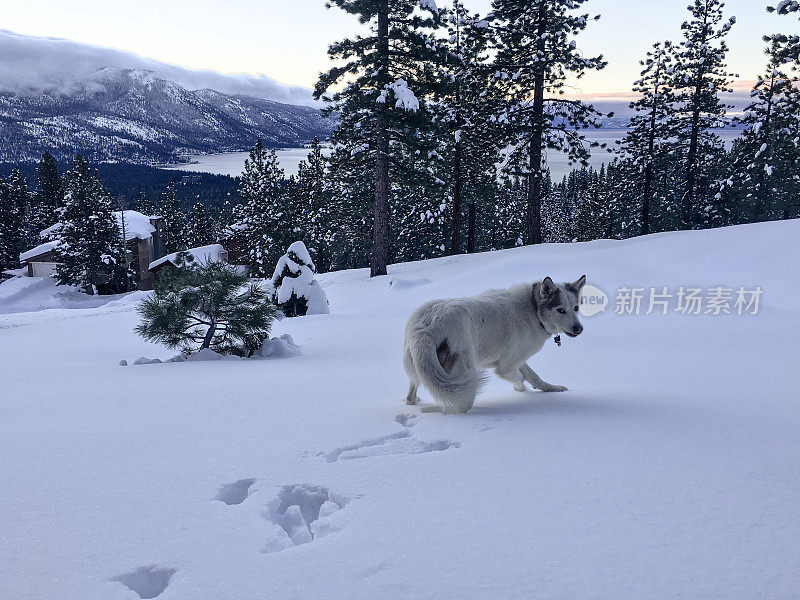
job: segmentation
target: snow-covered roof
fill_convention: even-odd
[[[135,239],[148,240],[156,230],[149,219],[154,218],[132,210],[114,211],[113,215],[121,232],[123,228],[123,213],[124,215],[124,226],[126,242]],[[24,261],[53,250],[58,243],[58,232],[61,227],[61,223],[57,223],[39,232],[39,237],[49,240],[20,254],[20,261]]]
[[[145,240],[149,239],[156,230],[150,222],[151,217],[145,215],[139,212],[131,210],[124,211],[125,231],[126,241],[137,239]],[[117,221],[118,226],[122,232],[123,226],[122,219],[123,211],[114,211],[114,215]]]
[[[52,240],[41,244],[31,249],[21,253],[19,257],[20,261],[25,261],[37,256],[44,254],[53,250],[59,242],[59,240]]]
[[[227,253],[221,244],[212,244],[209,245],[188,249],[187,252],[194,257],[196,263],[201,264],[206,264],[209,262],[220,262],[227,259]],[[175,264],[178,252],[170,254],[150,263],[149,270],[152,270],[166,263]]]
[[[134,210],[124,210],[124,216],[126,241],[137,239],[148,240],[156,230],[151,223],[150,219],[158,217],[151,217]],[[47,239],[51,238],[57,235],[62,223],[57,223],[40,232],[40,237]],[[122,222],[123,211],[114,211],[113,214],[121,232],[123,228],[123,220]]]
[[[49,239],[56,235],[57,231],[61,227],[61,223],[56,223],[43,230],[39,234],[39,236],[45,239]]]

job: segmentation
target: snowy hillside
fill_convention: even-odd
[[[0,599],[303,599],[353,600],[398,599],[795,599],[800,582],[800,463],[799,284],[800,221],[786,221],[705,231],[669,233],[629,240],[542,246],[396,265],[387,277],[369,279],[367,269],[318,276],[330,302],[331,314],[283,320],[272,334],[291,334],[303,353],[289,358],[117,366],[120,359],[169,358],[173,353],[134,337],[136,294],[94,307],[53,309],[52,290],[26,290],[20,280],[0,284],[0,368],[2,375],[0,456]],[[570,387],[566,393],[517,392],[493,377],[468,415],[434,413],[424,389],[422,406],[403,405],[406,383],[400,356],[404,320],[417,305],[430,298],[465,295],[547,275],[570,282],[583,273],[611,297],[606,312],[583,319],[585,332],[559,347],[550,342],[530,363],[546,380]],[[701,315],[614,314],[617,289],[762,288],[758,314]]]

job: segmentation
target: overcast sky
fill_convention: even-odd
[[[337,9],[325,9],[323,0],[83,0],[74,3],[61,0],[0,0],[1,27],[26,36],[49,36],[135,53],[144,58],[193,69],[265,75],[255,84],[286,101],[297,100],[297,90],[275,85],[275,81],[291,86],[312,87],[320,71],[328,67],[326,51],[328,44],[358,29],[357,20]],[[604,53],[610,65],[603,71],[586,76],[576,92],[591,97],[625,94],[638,73],[638,61],[653,41],[680,38],[680,24],[686,17],[688,0],[590,0],[584,5],[586,12],[602,14],[601,21],[591,23],[577,41],[586,54]],[[728,0],[725,15],[736,15],[738,21],[729,36],[729,66],[745,80],[753,80],[764,64],[761,35],[775,31],[791,31],[797,27],[797,20],[766,13],[767,0]],[[37,48],[33,39],[16,37],[16,51],[24,47],[34,54],[47,48],[51,55],[43,65],[28,61],[27,68],[21,69],[20,55],[13,56],[0,44],[0,78],[10,81],[15,77],[34,77],[76,67],[72,57],[59,63],[57,57],[71,55],[54,48],[52,41]],[[483,13],[489,9],[490,0],[466,0],[467,5]],[[122,55],[98,50],[97,63]],[[240,79],[235,85],[254,85]]]

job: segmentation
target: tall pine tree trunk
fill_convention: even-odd
[[[690,143],[686,165],[687,174],[686,185],[681,210],[682,223],[686,227],[692,228],[693,220],[693,213],[695,202],[695,186],[696,176],[700,110],[699,101],[701,78],[699,76],[695,91],[694,106],[690,126]]]
[[[641,215],[641,234],[646,235],[650,233],[650,204],[653,174],[652,173],[652,157],[648,162],[645,171],[645,175]]]
[[[473,253],[475,250],[475,240],[476,218],[476,212],[475,201],[471,200],[468,205],[467,237],[467,253]]]
[[[388,165],[389,138],[387,109],[386,102],[377,106],[376,133],[376,154],[373,244],[370,268],[372,277],[386,274],[388,259],[388,229],[389,213],[388,190],[389,184]],[[378,82],[381,90],[389,83],[389,13],[388,0],[382,0],[378,8],[377,31],[377,47],[379,67]]]
[[[456,142],[454,155],[453,172],[454,177],[453,188],[453,215],[451,236],[450,253],[452,255],[458,254],[460,249],[461,229],[461,211],[462,189],[463,185],[461,169],[462,157],[462,148],[460,142]]]
[[[534,84],[534,95],[532,111],[533,129],[529,144],[529,165],[525,231],[527,244],[538,244],[542,242],[541,229],[542,179],[541,173],[544,120],[544,84],[545,70],[543,65],[536,69]],[[537,49],[541,56],[545,56],[545,34],[547,30],[547,22],[546,15],[547,3],[543,1],[539,4]]]
[[[527,177],[528,183],[526,209],[526,244],[538,244],[542,242],[541,229],[541,212],[542,196],[541,163],[542,156],[541,139],[541,130],[538,136],[534,135],[530,148],[529,155],[529,172]],[[536,142],[537,136],[539,141]]]
[[[767,146],[764,159],[765,165],[770,163],[772,152],[772,136],[771,127],[772,105],[775,74],[775,70],[773,70],[770,83],[770,90],[768,95],[765,118],[761,130],[763,131],[765,142]],[[757,221],[764,221],[766,217],[769,198],[769,185],[767,185],[767,175],[763,167],[759,171],[759,196]]]
[[[645,174],[641,215],[641,234],[646,235],[650,233],[650,208],[652,192],[654,149],[658,108],[659,92],[659,88],[658,79],[661,75],[661,64],[659,61],[657,70],[655,74],[656,80],[653,95],[653,104],[650,119],[650,126],[648,136],[648,145],[647,164],[645,170]]]
[[[694,221],[695,195],[695,188],[700,114],[702,101],[701,96],[705,73],[703,64],[699,64],[697,72],[692,100],[693,107],[690,128],[690,145],[687,160],[687,172],[686,187],[681,208],[681,214],[684,227],[691,227]],[[703,22],[703,32],[699,46],[704,47],[707,41],[708,30],[706,26],[708,16],[706,12]]]

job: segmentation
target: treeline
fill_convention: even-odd
[[[332,137],[333,148],[314,189],[327,200],[311,213],[318,236],[305,240],[336,268],[370,265],[373,276],[385,273],[388,262],[546,241],[622,237],[663,230],[699,228],[798,216],[798,36],[779,34],[766,37],[766,67],[752,91],[751,102],[740,119],[730,117],[725,99],[735,75],[726,70],[726,40],[736,18],[724,16],[720,0],[694,0],[675,40],[656,43],[643,59],[628,134],[614,151],[615,157],[602,171],[578,170],[563,182],[549,182],[546,151],[565,152],[580,168],[595,145],[581,133],[604,118],[592,105],[567,97],[568,86],[587,72],[606,67],[602,56],[585,56],[575,40],[596,16],[579,11],[586,0],[494,0],[490,16],[471,14],[458,0],[448,9],[439,9],[432,0],[331,0],[367,26],[367,33],[332,44],[328,52],[335,66],[321,76],[314,94],[340,115],[340,124]],[[729,152],[715,131],[740,120],[744,131]],[[797,2],[782,1],[775,10],[783,14],[797,12]],[[306,221],[295,220],[280,225],[287,234]],[[259,210],[248,215],[253,231],[258,230]]]
[[[317,140],[295,174],[287,178],[274,153],[258,142],[247,160],[235,194],[214,197],[211,211],[207,202],[182,203],[172,183],[136,201],[139,211],[166,217],[168,251],[234,237],[254,276],[269,276],[286,246],[303,239],[320,271],[369,266],[373,275],[385,273],[387,263],[540,243],[628,237],[653,232],[800,217],[800,43],[797,35],[777,34],[765,37],[766,65],[742,117],[730,117],[725,101],[733,75],[725,69],[726,37],[736,19],[724,17],[720,0],[694,0],[680,29],[683,39],[656,43],[643,59],[641,75],[632,88],[637,95],[627,133],[599,171],[586,167],[590,151],[603,151],[581,133],[607,117],[584,102],[564,97],[572,79],[605,66],[603,56],[587,57],[579,51],[575,39],[595,17],[578,11],[586,0],[495,0],[490,18],[468,12],[458,0],[447,10],[439,10],[431,0],[332,0],[368,25],[368,34],[332,45],[329,54],[337,66],[321,76],[316,92],[341,117],[327,158]],[[52,210],[53,199],[25,201],[24,177],[19,172],[0,182],[2,201],[0,266],[13,265],[13,244],[30,243],[44,220],[36,215]],[[579,167],[561,181],[550,181],[546,151],[565,152]],[[716,130],[734,123],[742,127],[742,133],[727,150]],[[55,169],[43,159],[34,198],[49,198],[41,175]],[[784,0],[773,11],[794,17],[800,4]],[[20,227],[5,227],[16,218]]]
[[[144,200],[158,198],[169,184],[173,184],[182,207],[188,211],[194,204],[201,202],[212,213],[217,213],[225,200],[236,201],[238,184],[236,178],[225,175],[162,169],[150,166],[121,163],[101,163],[95,165],[101,180],[118,205],[125,208],[134,208]],[[37,173],[40,166],[36,163],[0,163],[0,177],[9,178],[14,170],[18,170],[28,183],[31,189],[36,189]],[[57,168],[62,172],[66,172],[73,165],[58,163]]]

